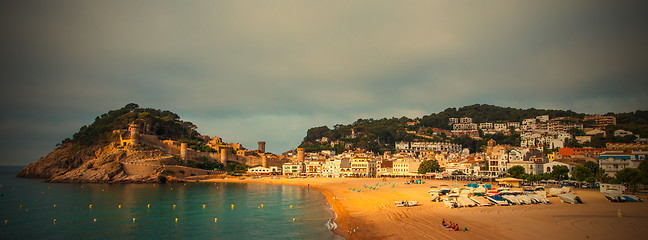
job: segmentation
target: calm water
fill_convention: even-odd
[[[0,193],[0,239],[190,239],[334,239],[335,235],[329,230],[330,222],[334,215],[324,197],[320,192],[302,187],[260,184],[206,183],[150,184],[65,184],[43,183],[41,179],[30,179],[14,178],[19,168],[0,167]]]

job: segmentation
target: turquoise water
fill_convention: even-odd
[[[330,230],[331,220],[334,215],[324,197],[320,192],[301,187],[280,185],[219,183],[129,184],[65,184],[41,183],[42,179],[32,179],[14,178],[19,168],[10,168],[2,167],[0,171],[0,193],[0,239],[334,239],[335,235]]]

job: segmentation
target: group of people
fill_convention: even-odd
[[[442,226],[444,226],[447,230],[452,231],[460,231],[459,225],[450,221],[448,222],[450,223],[446,223],[445,219],[442,219]],[[467,231],[467,227],[462,231]]]

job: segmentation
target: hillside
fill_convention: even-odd
[[[199,142],[196,126],[190,122],[181,121],[178,115],[172,112],[148,108],[141,108],[136,104],[131,103],[120,109],[110,111],[97,117],[93,123],[82,128],[70,138],[66,138],[49,154],[21,170],[17,176],[22,177],[48,178],[48,181],[59,182],[112,182],[157,181],[156,176],[145,175],[139,176],[134,176],[126,174],[123,163],[129,161],[136,161],[144,159],[169,158],[169,153],[157,148],[143,144],[127,148],[120,147],[120,137],[132,122],[140,127],[140,132],[160,139],[167,139],[192,143]]]
[[[539,109],[532,108],[528,109],[520,109],[482,104],[476,104],[459,108],[449,108],[441,112],[428,115],[413,119],[403,117],[399,118],[369,119],[360,119],[349,125],[337,124],[331,129],[326,126],[315,127],[308,130],[300,146],[305,148],[309,151],[326,150],[344,151],[345,145],[351,144],[353,148],[360,148],[380,153],[394,150],[394,143],[400,141],[446,141],[461,144],[474,152],[485,146],[488,140],[494,139],[499,143],[515,145],[519,145],[520,141],[519,134],[507,135],[503,134],[487,135],[481,134],[482,140],[474,140],[468,137],[449,138],[444,136],[427,137],[407,133],[407,131],[414,131],[426,133],[435,128],[450,130],[453,128],[449,123],[449,118],[471,117],[475,123],[488,122],[496,123],[501,122],[520,122],[524,119],[536,117],[542,115],[547,115],[552,119],[560,117],[568,117],[582,120],[586,114],[571,111]],[[619,129],[624,129],[644,137],[648,135],[648,111],[638,111],[629,113],[611,113],[605,114],[617,117],[617,126],[608,126],[605,130],[609,132]],[[594,145],[599,146],[605,142],[618,140],[611,137],[605,138],[599,137]],[[417,121],[419,123],[409,126],[405,123]],[[322,137],[327,138],[328,142],[321,142]],[[340,144],[331,144],[331,142],[340,142]]]

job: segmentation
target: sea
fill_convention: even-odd
[[[21,167],[0,167],[0,239],[344,239],[333,233],[335,214],[321,192],[302,187],[294,186],[253,183],[183,183],[149,184],[109,184],[47,183],[40,179],[15,178]]]

